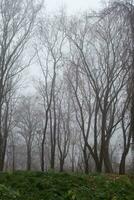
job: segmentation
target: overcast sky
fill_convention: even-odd
[[[88,10],[86,9],[91,9],[95,10],[99,8],[101,5],[101,0],[45,0],[46,8],[48,10],[52,12],[58,10],[60,8],[64,7],[66,8],[68,13],[71,14],[81,11]]]

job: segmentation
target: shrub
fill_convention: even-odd
[[[0,185],[0,200],[19,200],[19,194],[16,192],[15,192],[9,188],[5,187],[4,185]]]

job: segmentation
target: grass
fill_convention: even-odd
[[[78,174],[58,173],[51,172],[47,173],[37,172],[18,172],[12,173],[0,173],[0,200],[134,200],[134,179],[133,177],[113,175],[101,175],[97,174],[85,175]]]

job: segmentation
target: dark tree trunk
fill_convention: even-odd
[[[45,168],[44,156],[46,156],[44,154],[45,146],[46,134],[48,122],[48,113],[50,108],[48,107],[47,111],[46,112],[46,117],[45,126],[43,132],[43,137],[41,145],[41,171],[44,172]]]
[[[15,170],[15,145],[13,143],[12,150],[12,169],[14,173]]]
[[[89,174],[89,162],[87,153],[86,148],[87,150],[86,145],[84,149],[83,148],[84,161],[84,170],[86,174]]]
[[[51,159],[50,166],[53,171],[55,167],[55,152],[52,152],[51,155]]]
[[[1,137],[0,142],[0,171],[3,171],[4,169],[4,164],[6,149],[7,139],[7,135],[5,135],[4,141]]]
[[[27,147],[27,171],[30,171],[31,169],[31,146],[29,144]]]
[[[96,172],[101,173],[102,171],[102,166],[100,162],[96,161],[95,162],[95,166]]]
[[[85,164],[85,174],[89,174],[89,165],[87,161]]]
[[[63,172],[64,170],[64,159],[60,159],[60,172]]]
[[[75,170],[75,166],[74,159],[72,159],[71,171],[74,172]]]
[[[50,166],[53,171],[55,167],[55,156],[56,142],[56,136],[57,132],[56,127],[57,129],[56,125],[57,127],[56,119],[56,115],[55,104],[55,100],[53,96],[54,106],[54,111],[53,115],[55,116],[53,116],[54,120],[54,125],[52,122],[52,114],[50,109],[50,129],[51,143],[51,157]]]
[[[4,167],[4,163],[3,156],[2,152],[0,152],[0,171],[3,171]]]
[[[105,148],[104,153],[104,162],[105,172],[108,173],[113,173],[113,170],[111,161],[109,155],[109,148],[108,150],[109,146],[108,144],[105,144],[105,146],[104,150]]]
[[[45,136],[42,141],[41,148],[41,171],[44,172],[44,166],[45,162],[44,161],[44,150],[45,140]]]
[[[122,157],[120,163],[119,170],[119,174],[125,174],[125,168],[126,154],[124,153],[123,152]]]
[[[105,154],[104,162],[105,172],[108,173],[113,173],[113,170],[111,162],[108,154],[106,156]]]

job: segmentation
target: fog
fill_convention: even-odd
[[[33,0],[3,0],[0,5],[0,97],[0,171],[30,170],[47,171],[50,169],[57,171],[64,171],[81,172],[85,173],[94,172],[116,173],[123,174],[133,171],[134,167],[134,71],[134,24],[133,20],[134,6],[133,2],[119,1],[111,1],[106,3],[98,1],[73,1],[69,0],[63,1],[46,0],[46,2]]]
[[[46,9],[49,10],[47,11],[52,13],[58,11],[60,7],[61,8],[65,8],[66,9],[68,14],[73,14],[79,12],[81,12],[87,10],[97,10],[102,6],[102,2],[99,0],[48,0],[44,1],[46,2]]]

